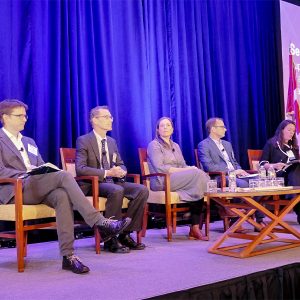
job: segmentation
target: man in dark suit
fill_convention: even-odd
[[[130,235],[130,231],[137,231],[141,230],[144,207],[149,195],[148,189],[142,185],[124,181],[127,171],[119,153],[116,141],[112,138],[106,135],[108,131],[112,131],[112,126],[113,118],[107,106],[99,106],[92,109],[90,113],[90,120],[93,130],[89,133],[78,138],[76,145],[76,171],[77,175],[91,175],[99,177],[99,195],[107,198],[105,216],[120,220],[122,216],[122,210],[123,196],[129,199],[129,206],[126,214],[132,219],[131,223],[122,234],[118,238],[113,238],[104,244],[105,249],[114,253],[127,253],[131,250],[144,250],[145,244],[135,242]],[[86,194],[90,193],[91,185],[87,183],[83,183],[82,188]]]
[[[247,177],[249,174],[241,168],[235,157],[233,149],[231,143],[222,139],[225,135],[227,129],[226,128],[222,119],[220,118],[211,118],[206,122],[206,126],[209,136],[198,144],[198,156],[201,163],[205,171],[209,172],[220,171],[222,172],[235,171],[236,177],[237,175],[236,182],[237,186],[242,188],[250,186],[247,178],[239,178],[240,176]],[[256,221],[262,225],[264,225],[263,219],[265,215],[258,211],[255,213]]]
[[[61,255],[63,256],[62,268],[80,274],[89,272],[89,268],[82,263],[78,257],[74,255],[74,232],[73,209],[78,211],[82,216],[88,225],[97,227],[103,239],[108,240],[123,230],[130,222],[130,218],[120,221],[115,221],[104,218],[87,200],[72,175],[64,171],[60,171],[52,173],[28,176],[27,172],[44,163],[37,146],[34,140],[24,136],[20,133],[24,128],[27,118],[27,105],[20,101],[16,100],[5,100],[0,103],[0,119],[3,126],[0,130],[0,178],[23,178],[23,203],[29,205],[36,205],[42,203],[54,208],[56,212],[57,231]],[[14,190],[12,185],[8,184],[0,184],[0,205],[10,204],[14,203]]]

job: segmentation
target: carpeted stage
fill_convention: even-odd
[[[187,240],[188,226],[179,226],[173,242],[169,243],[165,240],[166,231],[162,229],[156,229],[148,230],[144,241],[147,246],[145,251],[132,252],[128,254],[113,254],[102,251],[101,255],[96,255],[93,248],[94,238],[87,238],[76,241],[76,252],[91,269],[90,275],[76,275],[70,272],[61,270],[61,260],[59,256],[57,242],[49,242],[29,245],[25,273],[17,273],[15,249],[0,248],[0,299],[140,299],[152,297],[175,299],[270,299],[274,296],[278,299],[290,299],[299,299],[300,271],[299,257],[300,253],[300,247],[245,259],[239,259],[211,254],[207,253],[207,248],[220,236],[222,228],[222,221],[211,223],[211,238],[209,242]],[[290,224],[300,229],[296,221],[295,214],[289,214],[286,218]],[[248,296],[245,298],[245,290]]]

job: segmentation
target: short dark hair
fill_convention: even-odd
[[[0,120],[2,124],[4,124],[3,117],[4,114],[8,115],[11,114],[12,110],[17,107],[21,107],[25,108],[26,112],[28,110],[28,106],[26,104],[19,100],[15,99],[6,99],[0,102]]]
[[[97,117],[97,112],[101,109],[110,111],[109,110],[109,107],[107,106],[98,106],[94,107],[94,108],[90,110],[90,122],[92,126],[92,123],[93,125],[92,120],[96,115]]]
[[[218,117],[215,117],[208,119],[206,123],[206,128],[209,135],[211,131],[211,129],[216,123],[218,119],[219,120],[223,121],[223,119]]]

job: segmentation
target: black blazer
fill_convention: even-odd
[[[268,161],[270,163],[276,163],[281,162],[286,163],[288,160],[288,156],[281,151],[277,144],[274,145],[272,139],[269,139],[263,149],[263,153],[261,158],[261,162],[266,161]],[[299,152],[295,149],[290,149],[292,150],[294,154],[296,159],[299,159]],[[289,150],[289,148],[285,146],[283,146],[282,149],[284,152]]]

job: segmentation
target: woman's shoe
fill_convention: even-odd
[[[203,235],[199,227],[200,226],[194,225],[190,227],[189,238],[189,239],[198,240],[208,241],[208,237],[207,236],[203,236]]]

